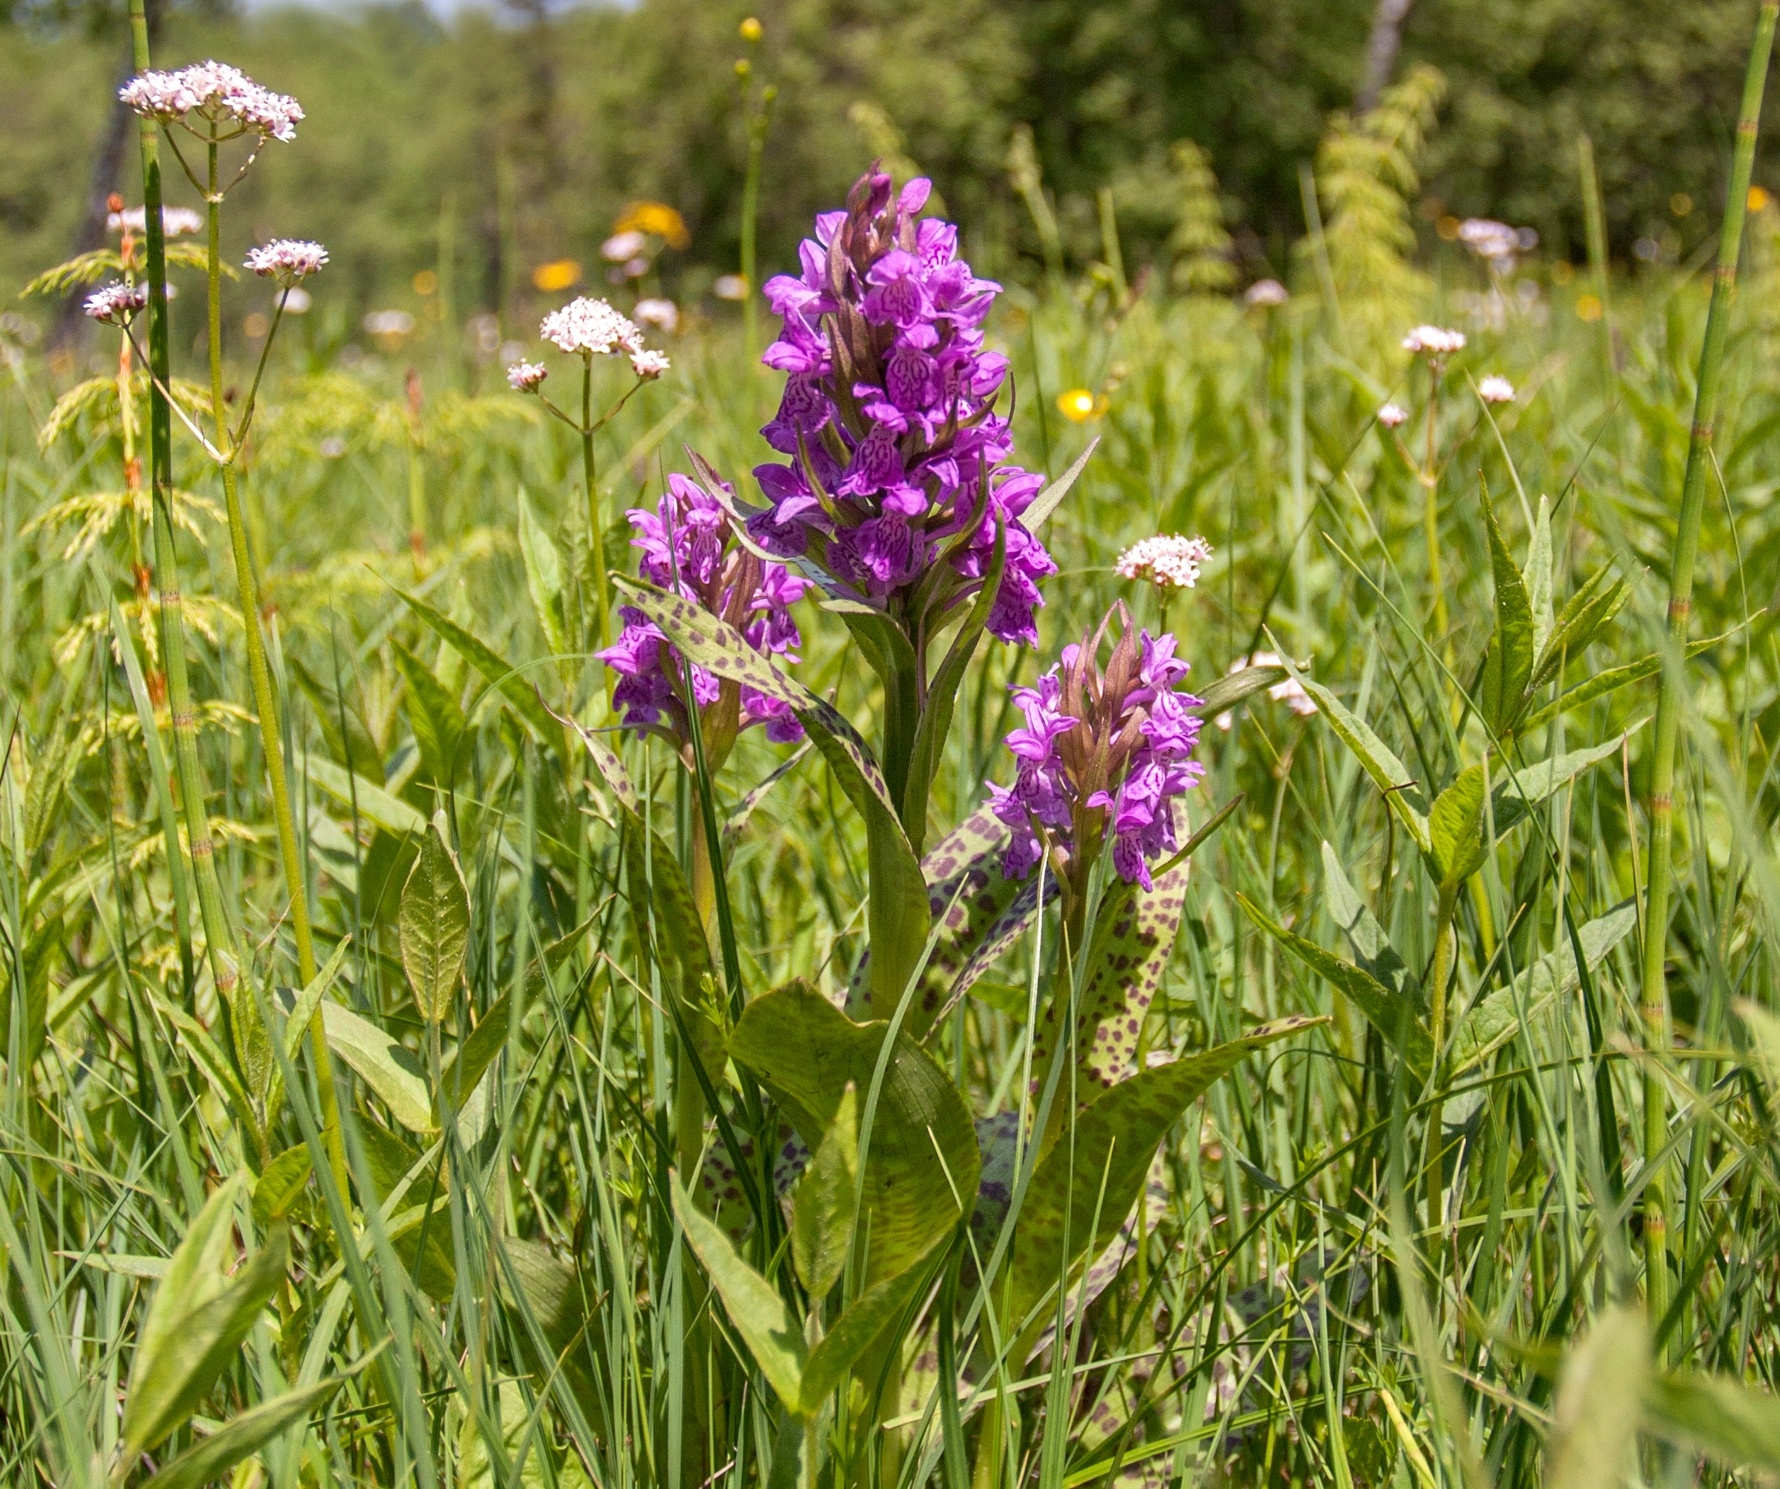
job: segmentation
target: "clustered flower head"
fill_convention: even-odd
[[[508,367],[506,373],[509,384],[513,390],[521,392],[535,392],[548,376],[548,370],[543,363],[530,363],[521,361]]]
[[[1114,868],[1123,880],[1152,888],[1150,866],[1177,847],[1173,802],[1204,775],[1204,767],[1191,760],[1202,722],[1192,711],[1202,700],[1176,688],[1190,666],[1175,657],[1176,637],[1136,631],[1121,604],[1103,620],[1097,632],[1064,649],[1061,661],[1029,688],[1014,688],[1014,699],[1026,721],[1006,738],[1019,766],[1013,787],[989,786],[992,810],[1013,832],[1002,861],[1006,878],[1024,878],[1047,852],[1059,880],[1077,894],[1085,888],[1087,871],[1110,836]],[[1102,670],[1097,657],[1115,616],[1123,628]]]
[[[1271,700],[1285,703],[1293,714],[1302,717],[1314,716],[1318,711],[1317,705],[1296,677],[1288,675],[1285,679],[1267,688],[1267,695]],[[1228,668],[1228,675],[1233,676],[1252,667],[1279,667],[1283,665],[1282,658],[1276,653],[1269,651],[1259,651],[1245,657],[1240,657]],[[1233,725],[1233,713],[1225,712],[1218,715],[1215,721],[1220,730],[1228,731]]]
[[[656,510],[631,509],[628,513],[644,579],[695,602],[737,629],[756,650],[794,661],[800,635],[788,608],[804,596],[806,582],[735,542],[729,509],[734,495],[725,483],[723,499],[676,472]],[[621,677],[612,695],[627,727],[666,733],[680,749],[692,736],[682,697],[685,663],[661,632],[634,607],[622,606],[619,612],[625,626],[616,644],[596,654]],[[737,696],[738,730],[760,723],[774,743],[801,739],[803,729],[784,702],[741,687]],[[735,688],[696,665],[692,670],[693,699],[701,712],[719,701],[725,688]]]
[[[1492,261],[1511,260],[1519,247],[1519,235],[1513,227],[1497,220],[1482,218],[1471,218],[1463,221],[1458,228],[1458,240],[1480,257]]]
[[[199,231],[204,225],[204,218],[195,209],[179,206],[163,206],[161,216],[164,237],[170,239]],[[107,220],[108,232],[142,234],[146,231],[146,209],[142,206],[109,213]]]
[[[1463,332],[1431,325],[1422,325],[1413,328],[1403,339],[1401,344],[1404,350],[1437,358],[1447,356],[1462,350],[1466,344],[1466,338]]]
[[[106,286],[89,296],[84,302],[83,309],[87,316],[99,322],[120,326],[125,324],[147,305],[148,292],[145,286],[117,282]]]
[[[1379,407],[1376,417],[1379,423],[1388,429],[1397,429],[1409,419],[1408,411],[1394,402],[1387,402]]]
[[[1491,374],[1481,379],[1478,385],[1478,394],[1484,402],[1494,404],[1513,402],[1515,393],[1512,383],[1501,375]]]
[[[252,133],[286,142],[294,139],[297,124],[305,115],[297,100],[262,87],[236,68],[211,60],[173,71],[149,71],[136,76],[120,90],[119,98],[136,113],[167,123],[188,123],[189,116],[195,114],[213,126],[233,123],[239,133]]]
[[[1272,278],[1264,278],[1251,285],[1244,294],[1245,303],[1252,307],[1272,308],[1286,303],[1289,297],[1288,291],[1280,281]]]
[[[978,278],[958,255],[955,225],[920,217],[931,183],[916,178],[894,194],[890,177],[875,169],[854,184],[845,210],[821,214],[800,249],[801,273],[772,278],[764,291],[783,328],[762,359],[788,377],[778,414],[761,432],[786,461],[759,466],[754,473],[770,506],[747,517],[752,540],[778,557],[800,558],[823,574],[834,593],[881,607],[915,635],[973,596],[988,577],[999,530],[1005,530],[1005,567],[986,628],[1003,642],[1035,644],[1038,581],[1057,571],[1043,545],[1019,522],[1044,480],[1010,463],[1012,440],[1008,421],[993,411],[1007,372],[1007,358],[985,347],[982,325],[1000,286]]]
[[[320,243],[304,240],[278,239],[249,250],[244,265],[257,275],[274,279],[285,287],[316,273],[329,262],[327,250]]]
[[[564,352],[589,357],[596,355],[637,354],[644,350],[642,333],[635,324],[612,307],[607,301],[583,296],[546,315],[540,325],[539,336]]]
[[[647,381],[658,378],[669,369],[670,363],[666,354],[657,350],[643,349],[631,353],[630,360],[634,373],[639,379]]]
[[[1190,588],[1196,584],[1202,565],[1209,561],[1213,549],[1204,538],[1161,534],[1142,539],[1121,553],[1115,564],[1115,571],[1122,579],[1147,581],[1163,591]]]

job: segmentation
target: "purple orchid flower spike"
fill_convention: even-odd
[[[632,509],[628,513],[644,579],[693,601],[738,629],[757,650],[794,661],[801,637],[789,610],[803,595],[808,583],[736,542],[732,516],[722,499],[677,472],[668,477],[668,489],[655,510]],[[692,759],[691,721],[684,701],[685,663],[659,630],[635,608],[620,607],[624,629],[615,644],[596,655],[620,677],[612,695],[627,727],[667,738],[690,766]],[[801,740],[803,729],[784,702],[722,680],[696,666],[692,668],[692,697],[701,717],[709,765],[715,771],[740,731],[759,724],[774,743]]]

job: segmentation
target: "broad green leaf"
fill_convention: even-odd
[[[1006,525],[998,522],[992,556],[980,588],[942,663],[933,673],[913,741],[901,817],[916,849],[924,840],[931,782],[939,767],[950,728],[957,691],[974,656],[1001,585],[1006,553]]]
[[[427,664],[393,637],[390,647],[404,681],[406,711],[427,775],[440,785],[449,788],[463,762],[459,758],[459,748],[468,725],[456,698]]]
[[[311,1162],[307,1145],[300,1143],[276,1155],[260,1174],[252,1189],[252,1211],[256,1224],[263,1228],[286,1216],[302,1194],[311,1172]]]
[[[810,1352],[802,1378],[801,1413],[812,1420],[819,1414],[828,1396],[839,1386],[857,1362],[894,1321],[906,1311],[931,1280],[931,1269],[924,1264],[943,1243],[943,1237],[926,1255],[900,1273],[873,1286],[849,1306]],[[901,1339],[895,1339],[892,1347],[900,1347]]]
[[[1332,919],[1348,940],[1358,965],[1393,996],[1419,995],[1408,969],[1381,926],[1351,884],[1331,845],[1324,840],[1321,851],[1325,880],[1325,905]]]
[[[1247,666],[1215,680],[1200,692],[1201,703],[1191,711],[1201,717],[1210,718],[1229,710],[1253,695],[1285,680],[1288,674],[1283,666]]]
[[[905,1031],[899,1034],[880,1089],[863,1176],[865,1214],[860,1225],[871,1246],[864,1274],[871,1284],[907,1269],[974,1204],[981,1159],[968,1108],[948,1077]],[[806,983],[793,982],[750,1003],[730,1039],[729,1056],[753,1072],[778,1099],[805,1142],[814,1148],[822,1141],[850,1083],[857,1087],[862,1105],[867,1102],[888,1022],[854,1023]]]
[[[1012,1300],[1009,1327],[1020,1328],[1061,1282],[1066,1281],[1085,1257],[1099,1254],[1118,1232],[1137,1199],[1158,1144],[1192,1102],[1259,1048],[1325,1020],[1295,1017],[1258,1029],[1243,1038],[1146,1070],[1110,1089],[1084,1110],[1039,1161],[1025,1197],[1012,1254]]]
[[[338,1378],[288,1392],[240,1413],[152,1476],[141,1489],[200,1489],[225,1475],[232,1467],[292,1427],[302,1423],[344,1383]]]
[[[1367,972],[1281,926],[1240,893],[1235,898],[1252,923],[1278,941],[1355,1004],[1392,1047],[1398,1050],[1416,1081],[1425,1080],[1433,1065],[1432,1041],[1413,1001],[1385,986]]]
[[[619,580],[631,602],[689,659],[716,676],[788,703],[830,766],[844,792],[866,823],[870,880],[867,920],[872,959],[871,987],[873,1011],[885,1015],[896,1006],[924,948],[930,925],[928,895],[919,864],[872,752],[850,723],[834,708],[782,674],[772,661],[749,645],[739,632],[691,601],[636,581]]]
[[[500,1254],[507,1266],[500,1271],[501,1295],[528,1366],[540,1388],[552,1387],[566,1395],[596,1433],[605,1434],[606,1420],[603,1395],[593,1372],[592,1362],[601,1355],[596,1341],[589,1341],[589,1329],[599,1314],[601,1301],[580,1271],[562,1262],[540,1244],[515,1238],[500,1241]]]
[[[415,1133],[430,1134],[436,1127],[422,1063],[418,1056],[376,1026],[340,1004],[325,1001],[320,1005],[330,1049],[368,1084],[402,1126]]]
[[[544,706],[527,672],[515,668],[490,647],[424,600],[392,585],[411,610],[478,671],[532,729],[545,744],[554,749],[560,747],[563,738],[561,726]]]
[[[1505,764],[1492,769],[1491,813],[1495,832],[1498,838],[1541,803],[1588,768],[1619,753],[1627,737],[1641,728],[1646,720],[1633,725],[1625,734],[1589,748],[1570,752],[1511,771]]]
[[[1414,842],[1425,853],[1430,851],[1426,798],[1404,764],[1363,721],[1351,712],[1333,693],[1286,662],[1287,671],[1298,680],[1327,719],[1332,729],[1359,761],[1411,835]]]
[[[795,1189],[791,1233],[793,1261],[799,1277],[812,1298],[821,1300],[831,1290],[843,1271],[857,1215],[858,1181],[858,1089],[849,1083],[823,1138]]]
[[[508,1037],[510,1008],[508,996],[503,995],[483,1015],[473,1031],[442,1063],[440,1097],[454,1109],[461,1109],[477,1088],[488,1067],[505,1046]]]
[[[1485,494],[1482,503],[1495,587],[1495,630],[1488,648],[1481,684],[1481,710],[1487,726],[1498,736],[1509,734],[1522,711],[1534,665],[1532,609],[1526,586],[1503,540],[1490,502]]]
[[[538,622],[552,653],[561,656],[569,651],[564,603],[565,588],[562,564],[554,542],[533,514],[525,489],[521,487],[517,494],[519,544],[529,593]]]
[[[400,948],[405,973],[422,1017],[427,1023],[440,1024],[451,1010],[462,974],[467,948],[470,914],[467,887],[455,855],[445,839],[445,819],[441,810],[421,839],[420,851],[402,892],[399,916]]]
[[[1466,766],[1437,798],[1430,813],[1429,826],[1432,855],[1443,888],[1453,888],[1461,884],[1480,868],[1484,860],[1483,823],[1484,776],[1481,765]]]
[[[282,1225],[273,1226],[263,1247],[251,1254],[231,1276],[224,1269],[233,1251],[234,1210],[246,1187],[238,1174],[214,1192],[169,1261],[168,1271],[157,1288],[138,1337],[122,1422],[126,1461],[150,1449],[187,1420],[237,1355],[239,1347],[284,1277],[289,1257],[288,1233]]]
[[[1531,614],[1533,652],[1536,656],[1542,653],[1554,625],[1553,552],[1549,498],[1541,494],[1530,538],[1527,564],[1522,572]]]
[[[728,1317],[750,1350],[769,1383],[787,1409],[801,1412],[807,1350],[801,1329],[797,1326],[777,1289],[743,1261],[724,1232],[690,1202],[677,1175],[671,1179],[673,1208],[689,1244],[722,1300]]]
[[[435,1152],[428,1158],[375,1121],[361,1120],[357,1125],[357,1135],[379,1208],[385,1206],[396,1189],[406,1181],[407,1185],[385,1224],[386,1234],[404,1269],[413,1275],[422,1291],[437,1301],[449,1303],[455,1293],[456,1265],[443,1175]]]
[[[1097,435],[1063,474],[1044,488],[1022,514],[1021,523],[1031,533],[1036,534],[1048,520],[1079,478],[1100,442]]]
[[[1557,1391],[1553,1431],[1547,1447],[1545,1483],[1556,1489],[1620,1489],[1631,1458],[1651,1368],[1650,1340],[1641,1312],[1617,1306],[1598,1318],[1587,1336],[1566,1358]]]
[[[425,832],[427,821],[422,813],[381,786],[349,772],[330,761],[310,756],[305,767],[311,781],[361,818],[395,835]]]
[[[725,1030],[708,998],[716,979],[704,926],[678,861],[643,819],[641,801],[620,758],[601,733],[577,729],[598,775],[612,794],[627,824],[624,843],[627,895],[640,935],[660,964],[663,979],[677,998],[679,1015],[712,1084],[720,1085],[725,1062]]]
[[[1474,1065],[1508,1042],[1519,1028],[1522,1008],[1530,1020],[1580,983],[1573,950],[1566,935],[1557,949],[1539,958],[1515,977],[1513,983],[1481,999],[1464,1015],[1455,1034],[1452,1049],[1454,1075]],[[1637,926],[1636,907],[1629,902],[1580,927],[1577,933],[1587,965],[1592,969]]]
[[[1750,1466],[1771,1474],[1780,1472],[1780,1397],[1727,1375],[1685,1372],[1657,1378],[1648,1385],[1645,1396],[1647,1426],[1653,1433],[1704,1453],[1726,1466]]]

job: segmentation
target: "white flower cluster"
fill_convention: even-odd
[[[1289,297],[1287,290],[1281,282],[1272,278],[1264,278],[1251,285],[1244,295],[1245,303],[1252,307],[1271,308],[1284,304]]]
[[[1142,539],[1121,553],[1115,563],[1115,572],[1123,579],[1146,581],[1163,590],[1185,589],[1195,586],[1202,565],[1210,560],[1212,549],[1203,537],[1161,534]]]
[[[1379,423],[1388,429],[1395,429],[1406,423],[1410,416],[1408,411],[1394,402],[1387,402],[1378,409],[1376,416]]]
[[[1481,379],[1478,385],[1478,393],[1484,402],[1494,404],[1513,402],[1515,394],[1513,386],[1508,379],[1500,375],[1491,374]]]
[[[1478,256],[1502,268],[1511,269],[1517,253],[1530,251],[1538,245],[1539,236],[1536,230],[1529,227],[1517,228],[1497,220],[1484,218],[1471,218],[1460,223],[1457,234],[1458,240]]]
[[[123,325],[144,308],[148,298],[147,287],[118,282],[104,287],[87,298],[83,306],[84,313],[94,320],[113,325]]]
[[[659,351],[645,349],[632,352],[630,359],[634,374],[641,380],[648,381],[658,378],[669,369],[670,363],[666,354]]]
[[[1403,338],[1401,345],[1404,349],[1413,353],[1423,353],[1433,356],[1449,355],[1463,349],[1466,344],[1466,338],[1463,332],[1425,324],[1414,328]]]
[[[1314,716],[1318,711],[1317,706],[1297,678],[1289,676],[1282,681],[1269,687],[1267,691],[1269,699],[1286,703],[1293,714],[1302,717]],[[1229,669],[1229,675],[1235,675],[1251,667],[1277,667],[1283,665],[1281,656],[1270,651],[1259,651],[1247,657],[1238,658]],[[1217,716],[1215,722],[1220,729],[1227,731],[1232,727],[1233,713],[1226,712]]]
[[[507,367],[506,375],[510,386],[516,392],[533,392],[541,385],[548,375],[548,370],[543,363],[528,363],[523,361]]]
[[[547,315],[540,324],[539,336],[565,352],[587,355],[614,355],[621,351],[635,354],[643,351],[642,334],[638,327],[604,300],[579,297]]]
[[[213,121],[232,119],[249,131],[286,142],[294,139],[297,124],[305,114],[295,99],[266,89],[232,66],[211,60],[173,71],[148,71],[133,78],[119,93],[122,102],[139,114],[166,122],[181,122],[193,112]]]
[[[677,328],[679,320],[678,308],[673,301],[663,298],[644,298],[638,300],[633,312],[635,320],[640,324],[658,326],[664,333],[672,334]]]
[[[288,285],[317,272],[328,263],[328,254],[324,246],[312,241],[279,239],[249,250],[244,264],[257,275],[275,279],[282,284]]]
[[[176,206],[163,206],[161,216],[164,237],[173,238],[198,231],[204,227],[204,216],[191,208]],[[146,210],[143,206],[110,213],[107,219],[108,230],[113,233],[128,232],[139,235],[146,231]]]

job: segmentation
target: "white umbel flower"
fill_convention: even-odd
[[[653,325],[670,335],[677,329],[679,318],[678,308],[672,300],[652,297],[640,299],[633,310],[634,320],[643,325]]]
[[[1163,590],[1185,589],[1195,586],[1202,565],[1210,560],[1212,549],[1204,538],[1162,534],[1145,538],[1125,550],[1116,560],[1115,571],[1121,578],[1148,582]]]
[[[1388,429],[1395,429],[1406,423],[1410,416],[1407,410],[1393,402],[1387,402],[1378,409],[1376,416],[1379,423]]]
[[[1414,328],[1403,338],[1401,345],[1407,351],[1435,356],[1449,355],[1463,349],[1466,344],[1464,332],[1425,324]]]
[[[541,363],[530,363],[522,361],[509,366],[506,371],[507,380],[514,391],[523,392],[535,392],[548,376],[548,369]]]
[[[1478,393],[1484,402],[1494,404],[1508,403],[1513,401],[1515,394],[1513,386],[1508,379],[1500,375],[1491,374],[1481,379],[1478,385]]]
[[[244,265],[257,275],[274,279],[280,283],[288,285],[317,273],[328,261],[328,254],[324,246],[313,241],[279,239],[249,250]]]
[[[634,373],[639,379],[647,381],[658,378],[669,369],[670,363],[666,354],[659,351],[646,349],[633,352],[630,358]]]
[[[243,130],[287,142],[294,139],[297,124],[305,113],[294,98],[265,89],[236,68],[211,60],[174,71],[147,71],[134,78],[120,90],[119,98],[136,113],[167,123],[183,123],[194,112],[213,123],[233,121]]]
[[[1251,285],[1244,295],[1245,303],[1252,307],[1271,308],[1284,304],[1289,297],[1288,292],[1282,282],[1272,278],[1264,278]]]
[[[547,315],[540,324],[540,336],[563,351],[587,356],[642,352],[644,348],[640,329],[605,300],[580,297]]]
[[[104,287],[88,297],[83,304],[84,314],[97,321],[118,326],[124,325],[146,306],[148,295],[146,287],[118,282]]]
[[[170,239],[199,231],[204,225],[203,216],[191,208],[176,206],[164,206],[162,210],[162,224],[164,236]],[[108,231],[115,233],[129,232],[140,235],[146,231],[146,211],[144,207],[136,207],[109,214],[107,220]]]

